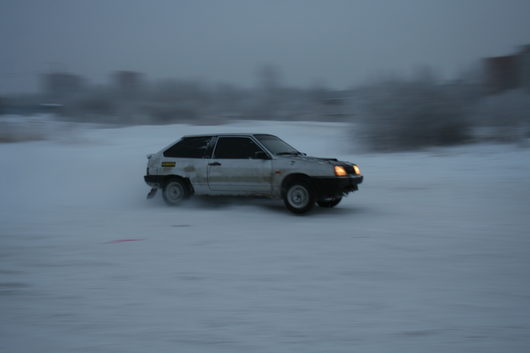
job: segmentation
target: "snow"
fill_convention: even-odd
[[[216,126],[173,125],[114,128],[75,126],[52,134],[49,140],[0,144],[0,352],[305,352],[527,352],[530,345],[530,211],[530,149],[509,145],[478,145],[433,149],[421,152],[381,154],[363,153],[353,144],[349,125],[338,123],[280,122],[235,122]],[[145,200],[149,188],[143,182],[147,155],[186,134],[232,131],[274,133],[308,154],[324,157],[336,157],[358,163],[366,179],[359,190],[333,209],[316,209],[302,217],[290,214],[280,201],[230,198],[194,198],[180,208],[169,208],[159,199]]]

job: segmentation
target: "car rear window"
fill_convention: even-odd
[[[163,153],[165,157],[182,158],[205,158],[207,155],[210,147],[209,143],[212,138],[210,137],[191,137],[187,138],[184,138],[169,148]]]

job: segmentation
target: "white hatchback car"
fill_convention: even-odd
[[[300,152],[276,136],[265,134],[237,134],[186,136],[158,152],[148,155],[147,173],[144,178],[146,183],[153,188],[147,198],[153,197],[158,189],[162,189],[163,198],[170,205],[177,205],[193,194],[202,195],[250,196],[282,199],[289,210],[299,215],[310,210],[316,202],[321,207],[334,207],[339,203],[344,195],[357,190],[363,178],[357,165],[335,159],[310,157]]]

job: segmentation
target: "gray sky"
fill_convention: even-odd
[[[371,77],[388,74],[408,75],[420,66],[431,67],[448,79],[465,70],[482,57],[511,54],[519,45],[530,44],[530,0],[246,0],[89,0],[0,0],[0,93],[37,90],[38,75],[55,69],[81,74],[94,83],[105,83],[113,70],[123,69],[144,72],[149,79],[167,78],[202,79],[211,82],[225,82],[248,86],[255,85],[257,68],[265,64],[276,64],[281,71],[285,85],[300,86],[322,83],[332,88],[343,88],[358,84]]]

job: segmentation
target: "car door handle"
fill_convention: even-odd
[[[212,166],[221,166],[221,163],[217,162],[212,162],[214,163],[210,163],[207,165]]]

